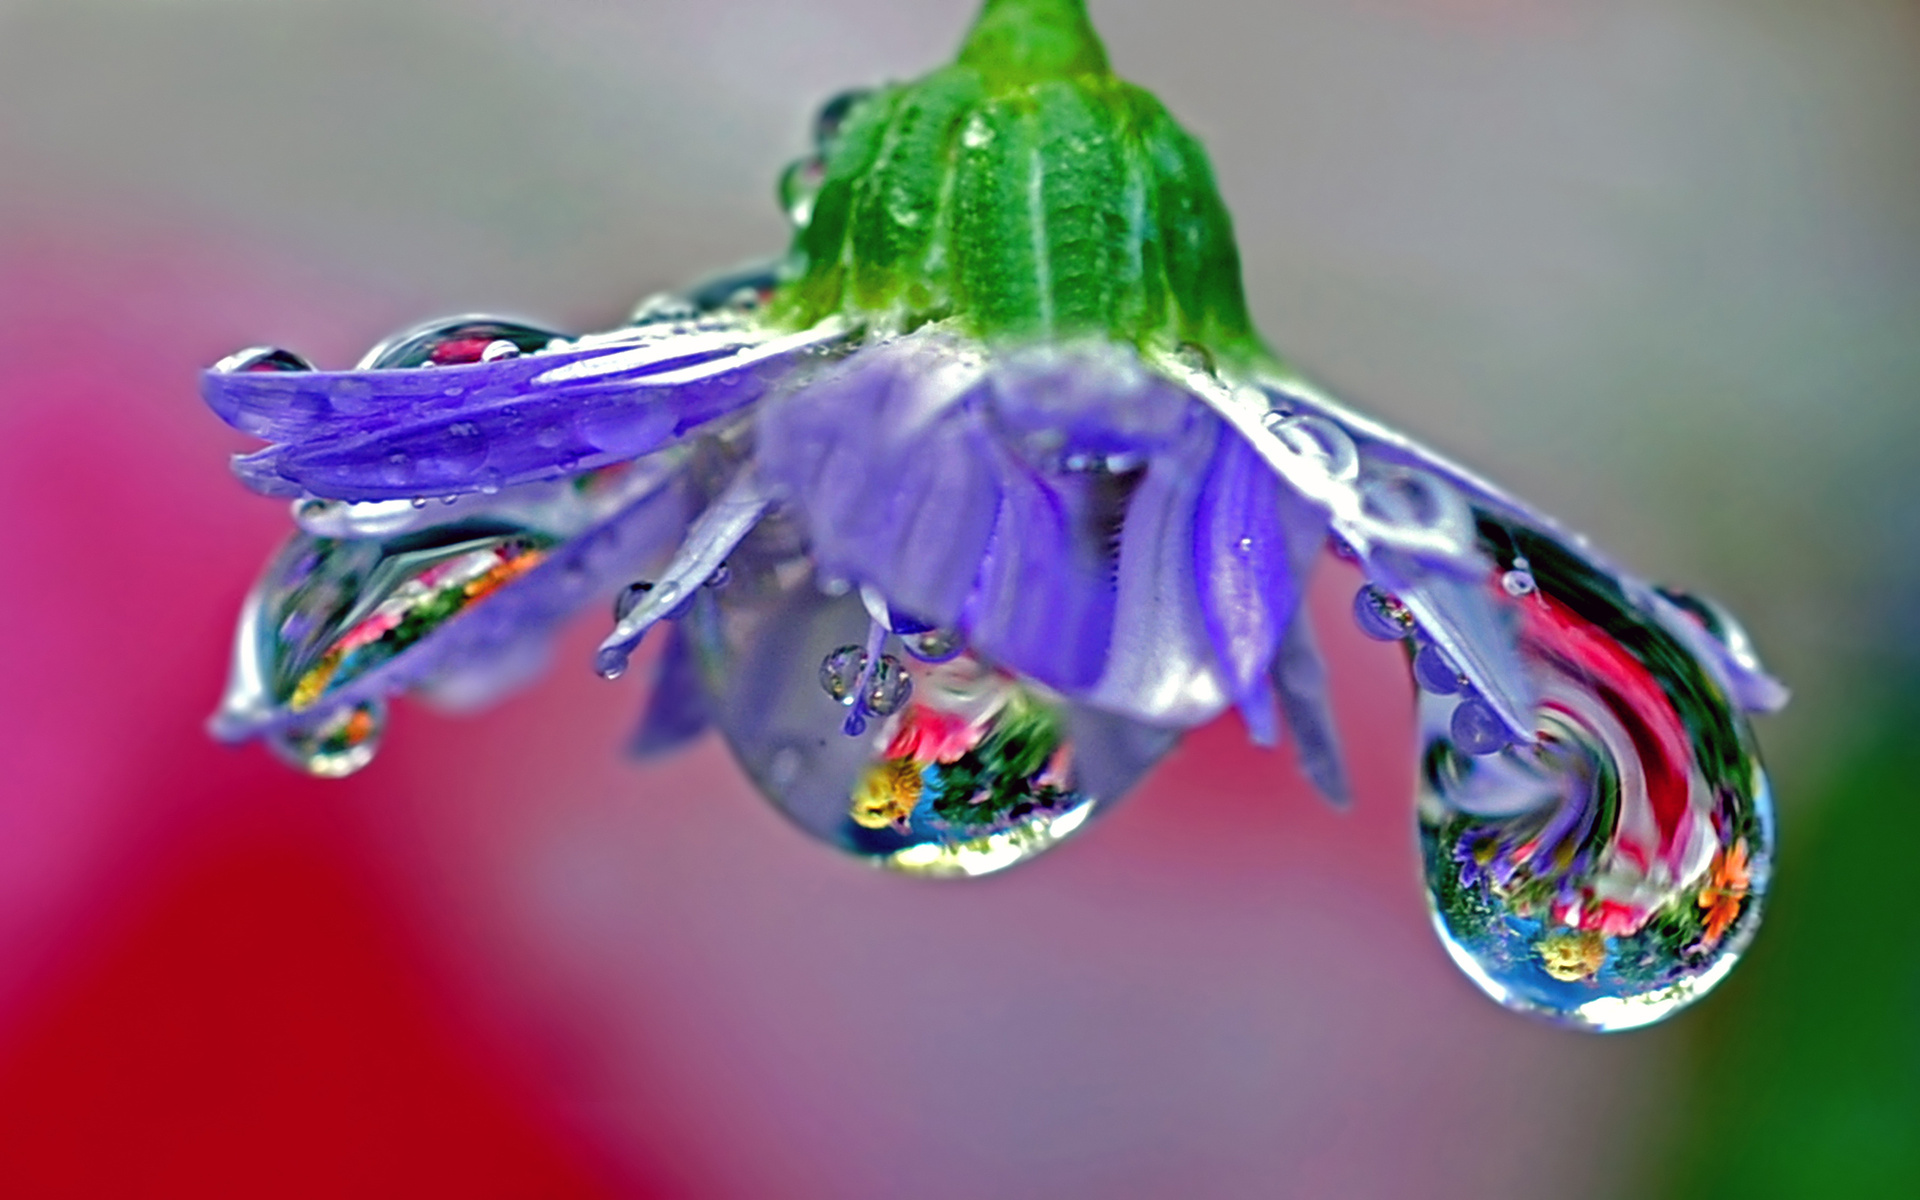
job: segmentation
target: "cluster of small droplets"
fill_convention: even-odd
[[[866,716],[888,717],[903,708],[912,694],[913,683],[902,663],[892,655],[883,655],[870,663],[868,653],[860,646],[849,644],[832,651],[822,659],[820,680],[823,690],[836,702],[851,709],[844,727],[850,737],[866,730]]]
[[[1413,653],[1412,670],[1417,686],[1434,695],[1462,697],[1452,713],[1450,729],[1455,746],[1468,755],[1483,756],[1497,753],[1510,744],[1512,738],[1500,718],[1486,702],[1473,694],[1469,682],[1443,648],[1431,641],[1421,640]],[[1418,637],[1418,629],[1410,611],[1397,598],[1368,583],[1359,590],[1353,603],[1356,622],[1364,634],[1379,641],[1403,641]],[[1533,586],[1530,575],[1525,576],[1528,590]]]

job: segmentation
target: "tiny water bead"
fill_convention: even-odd
[[[1383,641],[1400,641],[1412,635],[1414,628],[1414,619],[1408,609],[1395,598],[1371,583],[1359,589],[1355,596],[1353,607],[1355,619],[1362,632],[1371,638]]]
[[[374,700],[336,709],[317,721],[284,727],[269,735],[267,741],[274,754],[288,764],[315,776],[325,778],[343,778],[367,766],[375,757],[387,720],[387,705],[382,701]]]
[[[1419,703],[1422,747],[1418,817],[1430,904],[1442,942],[1470,979],[1501,1004],[1573,1027],[1604,1031],[1635,1028],[1661,1019],[1703,995],[1729,971],[1754,934],[1770,869],[1774,829],[1770,793],[1746,723],[1719,681],[1645,603],[1548,537],[1518,530],[1501,533],[1526,546],[1532,586],[1518,593],[1522,652],[1541,695],[1533,744],[1512,743],[1497,717],[1478,700],[1425,690]],[[1509,596],[1508,571],[1496,583]]]

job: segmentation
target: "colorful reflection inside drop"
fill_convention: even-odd
[[[1126,793],[1173,744],[1178,734],[1082,708],[957,646],[954,635],[900,621],[894,630],[880,626],[853,591],[822,590],[804,563],[765,566],[738,554],[727,588],[706,591],[682,625],[693,640],[723,733],[758,787],[786,817],[824,841],[890,869],[935,876],[982,875],[1028,860],[1081,827],[1096,809]]]
[[[1490,525],[1483,540],[1514,564],[1494,582],[1511,600],[1526,665],[1539,694],[1534,745],[1488,736],[1470,695],[1428,683],[1433,667],[1415,673],[1422,685],[1419,823],[1430,900],[1437,929],[1457,965],[1501,1004],[1567,1025],[1601,1031],[1635,1028],[1666,1017],[1706,993],[1730,970],[1756,931],[1774,843],[1771,798],[1749,728],[1716,679],[1662,621],[1695,619],[1677,608],[1662,614],[1547,536]]]

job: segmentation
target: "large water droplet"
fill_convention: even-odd
[[[497,590],[542,562],[555,539],[531,530],[504,527],[498,522],[456,522],[383,541],[298,538],[269,573],[259,605],[263,642],[260,653],[271,703],[298,713],[327,711],[341,689],[377,670]]]
[[[560,334],[516,321],[490,317],[465,315],[426,322],[386,338],[362,356],[357,369],[394,369],[456,365],[493,361],[542,350]]]
[[[695,640],[720,727],[744,767],[780,812],[817,838],[894,870],[933,875],[976,875],[996,871],[1042,852],[1076,829],[1099,807],[1120,797],[1172,745],[1178,735],[1086,710],[968,653],[936,664],[884,655],[869,671],[865,643],[874,627],[858,594],[824,595],[807,572],[736,552],[733,585],[721,592],[705,590],[682,626]]]
[[[1517,595],[1523,656],[1541,695],[1534,744],[1512,744],[1478,699],[1426,692],[1421,698],[1422,757],[1419,823],[1434,922],[1450,954],[1475,983],[1501,1004],[1570,1026],[1602,1031],[1633,1028],[1662,1019],[1703,995],[1729,971],[1754,934],[1771,864],[1773,825],[1769,788],[1748,727],[1715,675],[1625,589],[1558,543],[1527,531],[1505,530],[1530,560],[1531,587]],[[1504,578],[1491,585],[1512,596]]]
[[[335,710],[313,721],[276,730],[265,739],[275,754],[290,765],[322,778],[341,778],[359,771],[371,762],[378,748],[387,720],[387,706],[383,701],[373,700]]]

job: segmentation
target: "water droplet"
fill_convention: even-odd
[[[1037,855],[1082,825],[1095,808],[1126,792],[1174,742],[1178,735],[1075,706],[1036,685],[963,652],[939,665],[882,656],[863,683],[872,618],[858,595],[825,596],[800,563],[769,558],[739,565],[736,585],[713,596],[712,617],[683,626],[696,641],[720,728],[756,784],[785,816],[812,835],[853,854],[897,870],[936,875],[984,875]],[[804,768],[794,767],[795,747],[804,748]]]
[[[1463,700],[1454,707],[1448,724],[1453,744],[1460,751],[1471,756],[1484,756],[1496,753],[1507,746],[1511,739],[1504,725],[1492,708],[1480,699],[1471,697]]]
[[[605,647],[597,651],[595,657],[595,672],[603,678],[610,681],[619,679],[628,668],[630,657],[629,651],[616,647]]]
[[[355,773],[370,763],[376,754],[387,720],[387,708],[383,701],[374,700],[335,710],[315,720],[275,731],[266,739],[273,752],[285,762],[312,775],[327,778],[341,778]]]
[[[1356,622],[1363,633],[1372,638],[1383,641],[1398,641],[1410,636],[1414,629],[1414,621],[1411,614],[1399,600],[1369,583],[1359,589],[1355,596],[1353,607]]]
[[[705,586],[714,589],[721,589],[727,587],[732,579],[732,573],[730,565],[723,561],[705,581]]]
[[[424,509],[430,504],[426,496],[415,496],[410,499],[409,503],[410,507],[416,510]]]
[[[268,372],[287,372],[310,371],[314,369],[309,361],[294,352],[271,346],[246,348],[222,359],[211,369],[216,373]]]
[[[889,716],[896,712],[908,701],[913,689],[913,681],[900,661],[890,655],[883,655],[875,667],[864,697],[864,710],[876,716]]]
[[[616,597],[613,609],[614,623],[619,624],[642,602],[653,589],[654,585],[651,581],[637,581],[627,585]]]
[[[1517,598],[1531,594],[1537,588],[1531,571],[1521,568],[1505,571],[1501,577],[1501,585],[1506,594]]]
[[[1444,651],[1437,645],[1428,643],[1421,646],[1415,655],[1413,663],[1413,674],[1420,687],[1429,692],[1440,695],[1450,695],[1460,692],[1466,681]]]
[[[382,466],[381,473],[385,482],[396,486],[405,484],[412,479],[412,464],[410,456],[404,452],[396,451],[389,455]]]
[[[839,704],[852,706],[859,680],[866,667],[867,655],[861,646],[854,644],[842,645],[824,657],[821,663],[819,676],[822,689]]]
[[[1265,417],[1267,428],[1296,455],[1316,463],[1328,477],[1337,480],[1351,480],[1357,478],[1359,466],[1358,450],[1351,438],[1340,426],[1326,418],[1313,415],[1286,415],[1277,411]]]
[[[814,203],[825,176],[825,166],[821,159],[814,155],[792,162],[782,174],[778,187],[778,198],[791,223],[797,228],[803,228],[809,223]]]
[[[556,539],[533,531],[476,534],[472,527],[455,523],[401,535],[391,541],[298,537],[269,570],[256,596],[258,626],[269,633],[258,650],[269,693],[262,701],[311,719],[338,706],[337,691],[375,672],[546,559]]]
[[[909,654],[922,661],[932,663],[946,662],[957,656],[965,647],[965,642],[958,630],[944,629],[933,629],[920,632],[901,635],[901,642]]]
[[[515,321],[488,317],[460,316],[426,322],[385,339],[363,356],[357,369],[397,369],[459,365],[495,361],[541,350],[561,335]]]
[[[1704,995],[1730,970],[1753,935],[1770,873],[1773,833],[1770,791],[1745,720],[1682,641],[1614,580],[1546,536],[1514,529],[1507,534],[1525,544],[1536,587],[1517,602],[1522,653],[1541,693],[1534,742],[1487,746],[1498,723],[1478,700],[1427,693],[1421,699],[1422,758],[1419,820],[1430,902],[1446,949],[1474,982],[1501,1004],[1576,1028],[1622,1030],[1658,1021]]]
[[[859,104],[873,94],[872,89],[856,88],[840,92],[822,104],[815,117],[813,135],[816,148],[824,154],[830,152],[836,143],[849,117]]]

